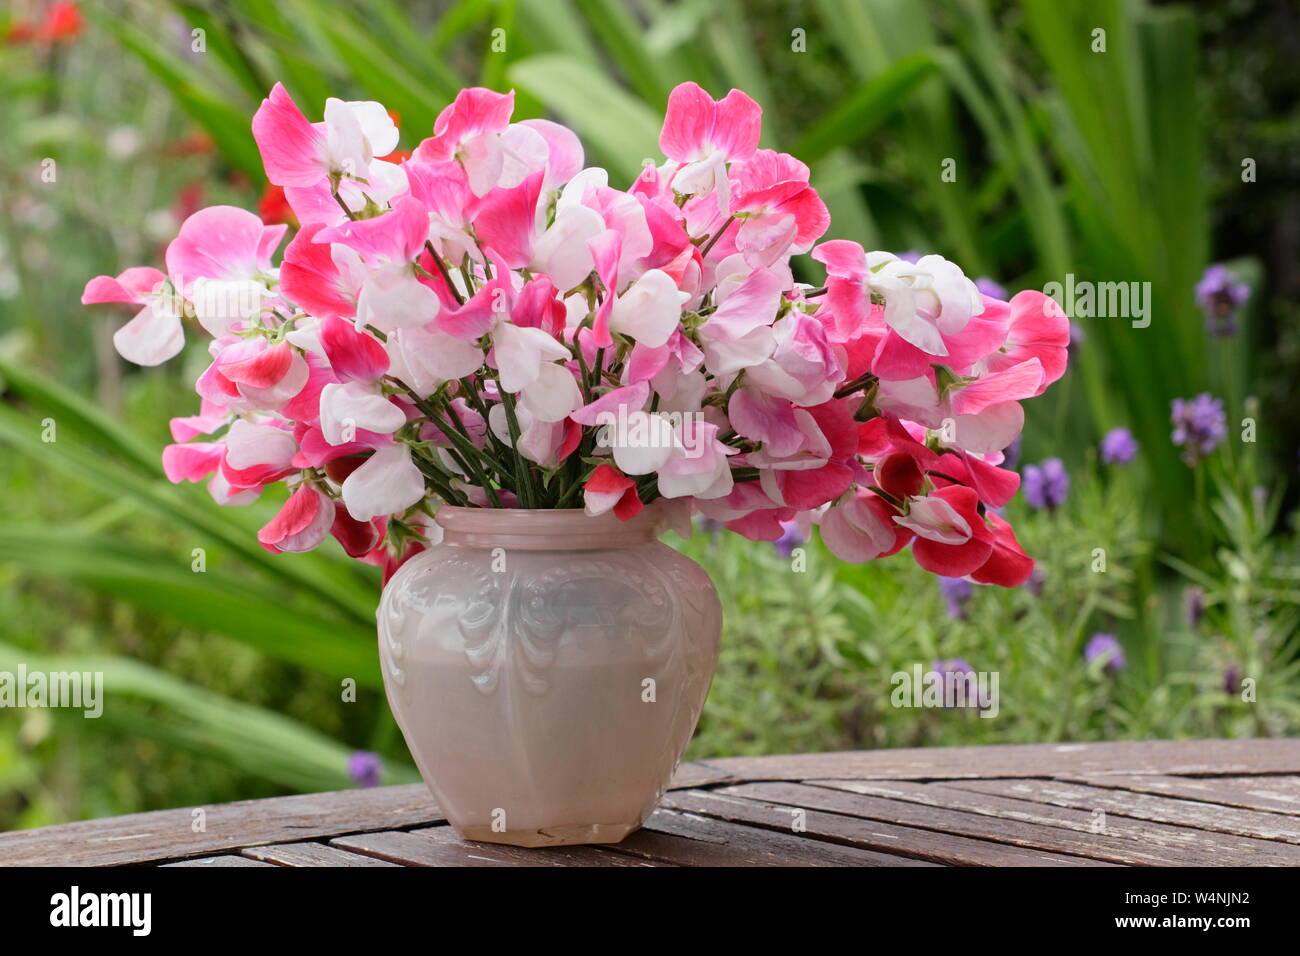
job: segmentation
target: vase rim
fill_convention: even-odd
[[[443,530],[443,543],[459,546],[532,550],[590,550],[637,546],[656,541],[663,527],[663,514],[657,503],[649,505],[633,518],[623,521],[612,512],[590,517],[583,509],[525,509],[440,506],[434,519]]]

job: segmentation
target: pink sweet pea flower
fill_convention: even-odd
[[[748,159],[758,147],[762,108],[743,92],[733,89],[722,100],[716,101],[694,81],[678,85],[671,93],[659,142],[665,155],[681,164],[672,181],[673,190],[682,195],[710,193],[716,196],[721,212],[726,213],[730,195],[726,164]]]
[[[358,294],[365,279],[366,269],[358,253],[343,244],[318,243],[316,237],[326,225],[318,222],[304,225],[286,248],[279,275],[281,292],[295,304],[317,318],[352,318],[356,313]]]
[[[81,300],[82,304],[123,303],[143,306],[129,322],[117,330],[113,337],[114,346],[123,358],[141,366],[156,366],[177,355],[184,346],[184,336],[177,297],[164,291],[165,274],[158,270],[146,267],[134,267],[126,270],[116,277],[98,276],[86,283]]]
[[[917,563],[927,570],[946,577],[963,577],[979,569],[992,556],[994,535],[978,510],[978,497],[972,489],[956,484],[935,491],[923,498],[910,498],[907,515],[893,517],[894,522],[917,534],[912,550]]]
[[[172,444],[165,447],[162,454],[162,464],[165,475],[173,483],[179,483],[183,481],[198,482],[214,472],[220,467],[226,452],[226,446],[220,442],[195,442],[183,444]]]
[[[612,510],[620,520],[628,520],[640,512],[644,506],[637,494],[635,481],[621,474],[613,465],[601,464],[596,467],[584,485],[584,511],[591,516],[597,516]]]
[[[270,183],[285,187],[312,187],[329,177],[364,178],[373,158],[391,153],[397,147],[398,131],[382,105],[371,101],[346,102],[335,98],[327,98],[323,123],[310,123],[281,84],[277,83],[254,115],[252,128]]]
[[[760,149],[733,171],[731,210],[742,222],[735,240],[736,246],[752,265],[764,267],[789,253],[806,253],[831,225],[829,212],[817,193],[809,184],[809,168],[788,154]]]
[[[370,383],[376,382],[386,374],[390,363],[384,345],[370,335],[360,331],[351,323],[339,318],[330,317],[324,319],[319,325],[319,340],[334,373],[340,381],[352,381]]]
[[[256,488],[281,479],[293,471],[297,444],[291,432],[274,425],[251,422],[245,419],[239,419],[233,423],[226,436],[226,452],[220,473],[231,489],[240,490]]]
[[[1068,360],[1068,347],[1070,339],[1070,320],[1055,300],[1038,291],[1026,290],[1014,295],[1009,304],[1010,319],[1006,338],[1001,350],[993,351],[986,361],[990,372],[1001,372],[1023,364],[1030,360],[1037,360],[1043,371],[1041,380],[1030,398],[1041,394],[1064,374]]]
[[[768,357],[775,346],[775,337],[771,327],[776,315],[781,297],[781,280],[770,271],[760,270],[752,273],[725,295],[720,288],[721,304],[698,331],[708,367],[716,375],[723,375],[756,365]]]
[[[339,243],[358,253],[365,264],[365,276],[356,300],[357,323],[386,331],[425,325],[437,317],[442,302],[434,290],[419,280],[413,262],[423,248],[428,229],[428,217],[424,206],[414,197],[406,196],[390,211],[369,219],[348,222],[320,230],[313,240],[318,243]]]
[[[765,452],[775,458],[786,458],[798,452],[805,445],[805,434],[795,416],[795,410],[790,400],[766,392],[759,388],[743,387],[733,392],[728,408],[729,421],[737,434],[761,444]]]
[[[723,497],[730,493],[734,484],[728,457],[739,452],[718,439],[719,426],[694,417],[683,417],[677,426],[677,441],[667,461],[657,469],[657,485],[661,495],[669,499],[689,496],[699,500]]]
[[[616,299],[609,316],[609,326],[611,330],[625,335],[650,348],[657,348],[666,344],[680,324],[682,305],[690,297],[688,293],[681,292],[672,278],[662,270],[652,269],[643,274]]]
[[[239,413],[254,411],[280,411],[307,387],[311,377],[311,367],[301,352],[286,341],[273,346],[266,338],[241,339],[226,335],[209,346],[215,359],[196,381],[196,390],[207,401]]]
[[[505,148],[501,134],[507,129],[514,105],[514,92],[502,94],[483,88],[468,88],[460,91],[454,102],[442,110],[434,123],[434,136],[423,141],[414,152],[412,159],[422,162],[458,161],[464,168],[475,196],[483,196],[500,182],[505,164]]]
[[[890,555],[902,548],[912,537],[911,531],[894,523],[896,512],[885,500],[865,489],[859,489],[832,505],[819,519],[822,541],[830,552],[842,560],[859,563]]]
[[[310,551],[320,544],[328,535],[335,522],[336,505],[333,498],[305,482],[291,495],[275,518],[258,532],[258,540],[265,549],[273,553]]]
[[[931,356],[946,357],[950,354],[944,338],[962,332],[972,317],[984,312],[984,300],[973,283],[952,263],[938,255],[926,255],[913,264],[885,252],[864,253],[860,245],[846,240],[832,240],[813,249],[812,257],[826,265],[828,273],[826,304],[834,316],[837,335],[844,341],[863,328],[869,320],[872,293],[884,297],[883,321],[902,339]]]
[[[319,404],[320,427],[323,437],[332,445],[344,445],[360,439],[366,432],[376,435],[388,435],[402,427],[407,421],[405,412],[388,397],[373,383],[351,381],[328,384],[322,389]]]
[[[748,368],[747,380],[767,391],[805,406],[818,405],[830,399],[838,386],[844,381],[845,355],[843,347],[833,346],[828,340],[823,326],[815,318],[799,312],[791,312],[772,326],[775,347],[770,357]]]

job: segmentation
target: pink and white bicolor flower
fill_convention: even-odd
[[[483,88],[468,88],[460,91],[454,102],[441,111],[434,124],[434,135],[421,143],[414,152],[412,159],[422,162],[442,162],[455,160],[463,166],[475,196],[483,196],[499,185],[506,166],[506,146],[502,136],[508,127],[514,104],[514,92],[502,94]]]
[[[310,123],[281,84],[277,83],[254,115],[252,129],[270,182],[285,187],[313,187],[326,178],[364,178],[374,157],[390,154],[397,147],[399,136],[397,128],[382,105],[372,101],[343,101],[332,97],[326,100],[323,123]]]
[[[425,325],[436,317],[441,307],[440,299],[434,290],[419,280],[413,263],[423,247],[428,232],[428,217],[423,203],[408,195],[389,211],[373,218],[348,222],[323,229],[315,235],[315,243],[340,243],[359,254],[365,266],[365,275],[357,297],[356,318],[359,325],[369,325],[384,332]]]
[[[922,256],[915,265],[884,251],[864,252],[859,244],[846,240],[831,240],[813,250],[812,257],[828,266],[828,304],[834,313],[840,338],[848,338],[866,324],[873,293],[884,299],[884,322],[907,342],[931,356],[944,357],[950,354],[943,336],[959,334],[973,317],[985,311],[984,299],[959,267],[938,255]]]
[[[670,95],[659,142],[665,155],[682,164],[671,181],[673,190],[680,195],[714,194],[719,211],[725,215],[729,211],[730,189],[726,168],[728,163],[748,159],[758,147],[762,108],[743,92],[733,89],[721,100],[716,101],[696,83],[688,82],[676,87]]]
[[[271,553],[289,552],[298,553],[309,551],[318,546],[328,535],[335,520],[336,506],[333,498],[309,484],[303,483],[294,491],[274,519],[258,532],[258,541]]]
[[[179,298],[165,290],[166,275],[156,268],[136,267],[126,270],[116,277],[98,276],[90,280],[85,287],[81,300],[82,304],[121,303],[142,306],[134,317],[113,334],[114,346],[123,358],[140,366],[155,366],[167,361],[183,350],[184,340]]]

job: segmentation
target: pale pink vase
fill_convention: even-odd
[[[451,824],[468,839],[527,846],[617,842],[638,828],[661,797],[697,724],[713,673],[721,629],[721,609],[711,581],[700,566],[657,540],[660,519],[654,507],[624,523],[611,514],[590,518],[579,510],[513,510],[442,507],[437,514],[444,540],[406,563],[385,586],[378,613],[380,656],[389,702],[423,777]]]

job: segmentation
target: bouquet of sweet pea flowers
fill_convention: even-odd
[[[1034,567],[998,511],[1017,491],[1018,474],[998,466],[1024,423],[1020,401],[1041,394],[1065,369],[1069,322],[1051,298],[1026,291],[1005,302],[981,294],[958,266],[935,254],[911,262],[843,240],[822,242],[831,220],[803,162],[759,146],[761,108],[739,90],[717,101],[689,82],[671,94],[660,139],[666,162],[650,163],[626,190],[610,185],[605,169],[587,166],[576,134],[546,119],[512,122],[513,94],[464,89],[409,156],[397,155],[398,128],[380,103],[327,100],[323,122],[312,123],[278,84],[252,119],[269,182],[281,188],[298,225],[277,266],[273,259],[289,228],[226,205],[190,215],[165,252],[166,271],[139,267],[89,281],[82,302],[131,302],[143,308],[113,338],[126,360],[156,366],[181,352],[187,323],[208,333],[211,362],[197,380],[199,414],[174,418],[162,465],[171,481],[203,481],[220,504],[245,505],[275,483],[287,485],[288,500],[258,536],[270,551],[308,551],[332,534],[350,555],[393,569],[438,536],[432,517],[438,506],[612,511],[625,520],[658,498],[679,522],[696,512],[752,539],[776,540],[787,522],[815,523],[832,553],[857,563],[910,547],[917,562],[934,573],[1011,586],[1024,582]],[[815,287],[794,280],[790,258],[806,253],[825,267],[825,283]]]

